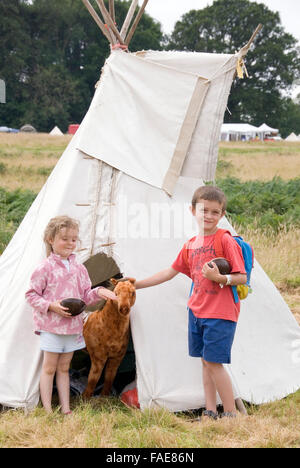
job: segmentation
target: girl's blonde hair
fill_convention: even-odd
[[[65,228],[68,229],[73,229],[79,231],[79,221],[76,220],[65,215],[61,216],[58,216],[51,219],[48,224],[44,232],[44,240],[46,247],[46,252],[48,257],[52,251],[52,247],[48,240],[54,240],[55,236],[59,233],[59,231]]]

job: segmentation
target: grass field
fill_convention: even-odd
[[[200,423],[191,422],[192,414],[174,414],[162,409],[143,412],[125,407],[116,397],[102,400],[95,399],[90,403],[84,403],[79,399],[72,399],[73,415],[64,418],[57,407],[53,414],[47,415],[40,406],[27,415],[21,410],[5,410],[0,415],[0,447],[88,447],[129,448],[148,447],[155,448],[250,447],[300,447],[300,390],[282,400],[258,406],[249,406],[247,416],[239,415],[236,420],[204,421]],[[0,187],[9,191],[26,189],[37,193],[70,140],[70,136],[54,137],[43,134],[0,134]],[[218,180],[236,176],[241,181],[270,181],[276,176],[287,182],[300,176],[300,143],[275,142],[256,143],[221,143],[217,173]],[[257,227],[235,226],[244,237],[252,243],[257,259],[282,293],[296,319],[300,322],[300,229],[296,224],[273,232]],[[14,231],[15,225],[11,222],[6,228]],[[2,223],[8,223],[3,217]]]

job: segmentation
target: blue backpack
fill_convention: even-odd
[[[247,280],[245,284],[236,286],[231,286],[235,303],[237,303],[241,300],[245,299],[252,290],[250,284],[251,273],[254,265],[254,252],[252,246],[248,243],[244,241],[242,237],[238,236],[232,236],[241,248],[244,261],[245,270],[247,275]],[[224,257],[224,253],[222,245],[222,238],[225,233],[231,234],[228,230],[222,229],[218,229],[214,241],[214,248],[216,257]],[[192,283],[190,294],[191,296],[193,289],[193,285]]]
[[[252,292],[250,284],[251,275],[254,264],[254,252],[252,247],[250,244],[243,240],[243,238],[239,236],[232,236],[241,248],[244,261],[245,270],[247,275],[247,281],[245,285],[232,286],[232,289],[235,303],[247,297],[249,292]],[[219,228],[215,236],[214,245],[215,252],[217,257],[224,257],[224,254],[222,246],[222,238],[225,233],[232,234],[227,230]]]

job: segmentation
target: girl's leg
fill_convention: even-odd
[[[209,369],[205,360],[202,359],[202,363],[203,380],[204,389],[206,402],[206,409],[210,411],[212,411],[216,413],[216,393],[217,391],[215,383],[210,374]]]
[[[214,381],[215,385],[223,404],[224,412],[228,412],[233,413],[235,412],[235,402],[234,397],[231,380],[223,365],[219,363],[208,362],[206,361],[206,366],[210,375],[211,379]]]
[[[41,375],[40,380],[40,390],[41,400],[44,407],[47,412],[52,412],[51,404],[53,387],[53,381],[57,366],[59,355],[58,353],[55,353],[44,351],[44,356]]]
[[[70,394],[69,371],[70,365],[74,352],[68,353],[63,353],[59,355],[57,367],[56,378],[56,383],[61,406],[61,410],[64,414],[70,412]]]

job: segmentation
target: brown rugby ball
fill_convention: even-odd
[[[73,298],[68,298],[61,301],[60,302],[61,306],[69,308],[67,312],[71,313],[72,316],[74,316],[78,315],[83,312],[86,306],[85,302],[79,299]]]
[[[218,268],[220,273],[221,274],[226,275],[224,274],[228,274],[231,272],[231,268],[230,264],[225,258],[219,257],[220,258],[215,258],[211,260],[208,264],[211,268],[212,267],[211,262],[214,262]]]

